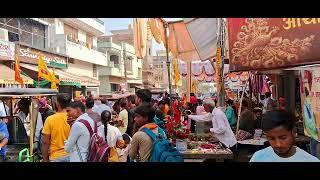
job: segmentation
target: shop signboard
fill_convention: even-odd
[[[319,33],[320,29],[320,18],[228,18],[228,31],[229,47],[230,67],[230,71],[263,70],[278,69],[320,63],[320,37]]]
[[[40,51],[41,55],[42,53],[43,59],[46,63],[48,67],[61,68],[67,68],[67,58],[63,56],[60,55],[47,52],[38,50],[36,49],[21,45],[19,45],[18,50],[18,54],[20,58],[20,62],[22,62],[32,64],[38,64],[38,55]]]
[[[301,72],[300,70],[301,78],[301,89],[300,87],[301,95],[301,99],[302,111],[304,126],[304,131],[306,135],[313,138],[313,139],[320,140],[320,89],[317,87],[320,87],[320,79],[319,75],[318,70],[302,70]]]
[[[11,42],[3,40],[0,40],[0,60],[14,60],[15,44]]]

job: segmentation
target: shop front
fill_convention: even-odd
[[[0,70],[1,68],[0,77],[0,87],[3,88],[7,88],[28,87],[33,84],[33,83],[32,79],[27,77],[23,75],[21,75],[24,81],[24,85],[23,86],[19,84],[19,83],[15,81],[15,73],[13,64],[14,60],[15,50],[15,44],[4,40],[0,40]]]

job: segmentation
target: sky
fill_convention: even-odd
[[[105,22],[106,34],[111,34],[111,30],[127,29],[129,24],[133,24],[133,18],[99,18],[101,19]],[[165,49],[163,45],[162,44],[158,44],[155,40],[153,40],[152,45],[153,45],[152,49],[152,53],[155,57],[157,49],[158,50],[163,50]],[[164,18],[165,20],[170,21],[180,20],[183,18]]]

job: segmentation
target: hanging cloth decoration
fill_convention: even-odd
[[[20,62],[19,59],[18,55],[16,53],[15,58],[15,81],[19,82],[21,85],[24,85],[24,81],[21,76]]]
[[[150,29],[152,35],[157,43],[161,44],[162,42],[165,46],[166,42],[166,36],[165,31],[164,24],[160,18],[149,18],[148,22],[148,26]]]
[[[134,18],[133,21],[133,34],[134,44],[136,55],[138,59],[142,59],[145,57],[147,49],[146,46],[147,46],[148,32],[148,28],[147,24],[148,18]]]
[[[173,64],[174,78],[174,85],[176,85],[176,86],[181,83],[182,83],[181,80],[181,78],[178,65],[178,59],[174,58],[173,60]]]

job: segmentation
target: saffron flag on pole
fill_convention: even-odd
[[[21,85],[24,85],[24,82],[21,76],[21,71],[20,66],[19,59],[18,55],[15,55],[15,81],[19,82]]]
[[[52,76],[45,62],[44,61],[41,53],[39,53],[38,56],[38,78],[41,78],[46,80],[52,82],[53,78],[52,80]]]
[[[57,84],[61,83],[60,82],[59,79],[57,79],[55,75],[55,71],[53,70],[52,74],[51,89],[53,89],[57,90],[58,88],[57,89]]]

